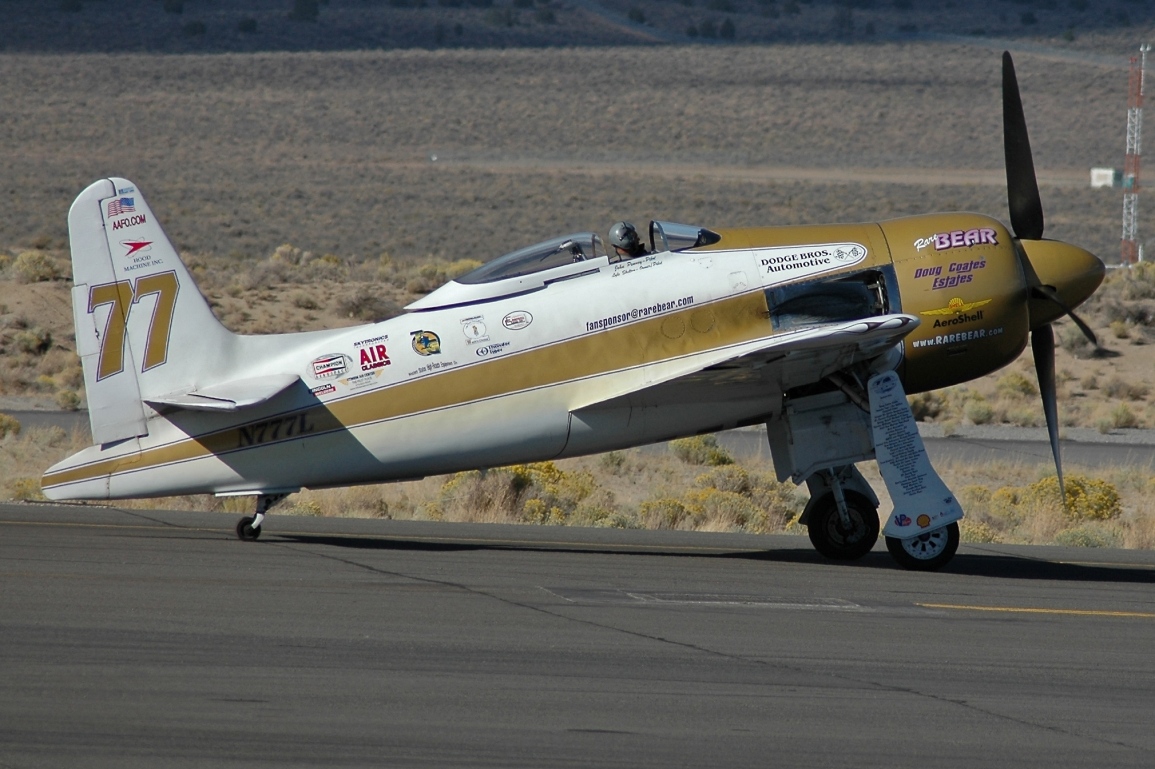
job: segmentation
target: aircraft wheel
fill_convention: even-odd
[[[243,541],[254,541],[259,538],[261,531],[260,527],[253,529],[252,524],[255,519],[251,516],[245,516],[240,519],[236,526],[236,533],[238,538]]]
[[[954,557],[960,542],[959,526],[956,521],[948,525],[909,539],[886,537],[886,544],[890,553],[897,563],[907,570],[932,571],[942,568]]]
[[[808,524],[809,537],[816,550],[825,557],[836,560],[853,560],[863,557],[871,550],[878,538],[880,526],[876,507],[864,495],[847,489],[844,493],[850,521],[849,528],[843,527],[833,494],[825,495],[810,513]]]

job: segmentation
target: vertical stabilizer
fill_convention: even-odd
[[[68,215],[74,279],[72,296],[78,353],[82,360],[94,443],[103,444],[148,434],[147,411],[142,401],[182,390],[192,390],[209,372],[195,370],[196,362],[218,360],[233,349],[235,337],[217,321],[137,187],[129,180],[110,178],[93,183],[76,199]]]

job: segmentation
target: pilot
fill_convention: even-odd
[[[615,224],[609,231],[609,241],[620,259],[628,259],[647,254],[648,252],[642,243],[635,226],[631,223],[623,221]]]

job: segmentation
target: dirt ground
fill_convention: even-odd
[[[144,192],[227,326],[249,333],[310,329],[359,322],[389,314],[444,279],[443,266],[463,258],[480,261],[565,231],[606,229],[615,219],[665,219],[716,227],[871,220],[942,210],[975,210],[1006,220],[998,53],[983,44],[921,41],[865,45],[699,46],[224,54],[0,54],[0,167],[0,262],[35,248],[57,260],[67,275],[67,209],[75,195],[96,177],[115,174],[131,178]],[[1100,57],[1049,45],[1016,55],[1047,220],[1047,235],[1086,246],[1110,262],[1118,257],[1121,192],[1088,188],[1089,167],[1121,164],[1127,70]],[[76,387],[66,284],[22,284],[0,271],[0,390],[45,396]],[[1088,319],[1122,356],[1087,362],[1060,351],[1059,369],[1070,372],[1069,401],[1100,395],[1078,384],[1089,370],[1103,381],[1147,382],[1151,375],[1146,310],[1139,307],[1117,335],[1108,329],[1118,314],[1093,309]],[[287,242],[334,267],[289,275],[271,263],[275,250]],[[20,352],[38,328],[52,335],[48,354]],[[1155,423],[1144,398],[1132,404],[1144,422]],[[374,307],[358,300],[365,291],[375,295]],[[1078,417],[1094,426],[1095,408]]]
[[[858,46],[675,47],[526,50],[466,50],[196,55],[0,55],[0,191],[10,203],[0,209],[0,243],[14,252],[36,243],[65,246],[67,208],[80,189],[105,174],[136,181],[182,251],[245,260],[265,258],[282,242],[348,259],[377,257],[382,251],[405,263],[433,257],[486,259],[566,230],[605,229],[617,218],[664,219],[716,226],[870,220],[937,210],[974,210],[1004,218],[998,53],[978,46],[933,43],[889,43]],[[1122,164],[1127,79],[1125,69],[1026,53],[1018,56],[1018,67],[1048,219],[1048,235],[1079,243],[1111,259],[1118,250],[1121,193],[1086,186],[1090,166]]]

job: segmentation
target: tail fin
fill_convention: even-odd
[[[138,188],[126,179],[113,178],[97,181],[80,194],[68,212],[74,282],[72,297],[78,353],[82,361],[94,442],[101,444],[148,434],[144,401],[194,389],[207,373],[197,369],[235,349],[237,338],[216,319]]]

